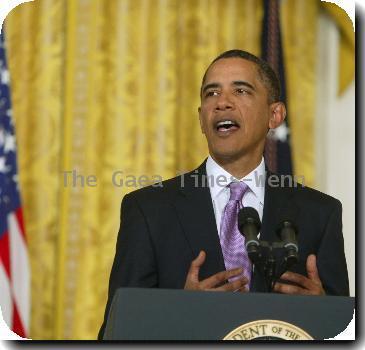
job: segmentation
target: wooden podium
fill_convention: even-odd
[[[169,341],[183,340],[188,341],[197,341],[202,340],[211,341],[222,340],[226,338],[233,340],[302,340],[313,339],[317,340],[333,338],[344,330],[352,319],[354,312],[354,297],[323,296],[297,296],[262,293],[203,292],[177,290],[130,288],[119,288],[113,299],[104,334],[104,340]]]

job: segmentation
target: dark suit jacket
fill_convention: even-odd
[[[201,186],[201,176],[206,175],[205,162],[196,171],[163,182],[156,186],[145,187],[126,195],[123,199],[121,207],[121,224],[117,241],[115,257],[110,277],[109,294],[104,323],[98,337],[102,337],[106,319],[113,296],[118,287],[150,287],[180,289],[184,287],[186,276],[191,263],[201,250],[206,251],[206,260],[200,271],[200,280],[226,269],[219,240],[209,186]],[[319,274],[326,293],[332,295],[348,295],[349,291],[346,262],[344,252],[342,229],[342,207],[338,200],[308,187],[272,187],[266,181],[264,204],[263,220],[260,239],[270,241],[279,240],[274,231],[277,209],[283,205],[296,203],[300,210],[298,225],[299,264],[291,270],[306,276],[306,257],[312,253],[316,254]],[[264,292],[262,283],[255,272],[253,279],[252,291]]]

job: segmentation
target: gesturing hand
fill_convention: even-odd
[[[203,264],[206,258],[206,253],[202,250],[197,257],[197,258],[192,261],[190,268],[188,272],[185,284],[184,289],[189,290],[197,290],[206,291],[210,290],[217,291],[246,291],[247,278],[243,277],[231,282],[223,283],[230,278],[242,274],[242,268],[237,268],[232,270],[224,271],[220,272],[209,277],[199,282],[199,274],[200,268]],[[222,285],[220,284],[225,283]]]
[[[311,295],[325,295],[321,280],[320,280],[316,263],[316,256],[312,254],[308,256],[306,265],[307,273],[308,277],[296,273],[290,272],[285,272],[280,278],[281,280],[293,282],[297,284],[298,286],[291,285],[283,283],[275,283],[274,291],[281,293],[288,294]]]

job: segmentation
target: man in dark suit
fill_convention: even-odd
[[[201,89],[201,105],[198,110],[201,128],[207,139],[210,156],[198,169],[182,176],[132,192],[123,198],[121,210],[121,224],[117,242],[115,258],[110,276],[109,297],[105,314],[106,318],[115,290],[120,287],[148,287],[199,290],[246,291],[264,291],[263,280],[247,261],[247,253],[239,235],[233,238],[228,231],[237,231],[237,221],[234,229],[229,229],[229,205],[254,207],[262,218],[261,240],[276,241],[277,208],[295,206],[299,209],[296,224],[298,228],[299,263],[281,276],[281,280],[275,286],[274,291],[287,294],[325,295],[349,295],[349,290],[342,232],[342,209],[339,201],[329,196],[307,187],[278,184],[273,185],[270,180],[273,175],[265,171],[263,155],[265,141],[268,130],[278,127],[284,120],[286,112],[285,105],[279,101],[280,91],[278,79],[268,64],[255,56],[241,50],[230,50],[217,57],[208,68],[204,76]],[[239,198],[233,194],[233,187],[238,184],[243,188]],[[229,239],[239,241],[239,249],[229,247]],[[103,336],[104,323],[98,337]]]

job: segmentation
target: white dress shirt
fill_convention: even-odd
[[[233,181],[244,181],[249,187],[245,193],[242,200],[242,204],[245,208],[247,206],[255,208],[258,211],[261,222],[262,220],[265,190],[265,165],[263,157],[258,166],[251,172],[242,179],[237,179],[230,174],[218,164],[209,156],[206,163],[206,170],[215,216],[218,233],[221,234],[220,229],[221,221],[225,207],[229,200],[230,196],[230,190],[227,186]]]

